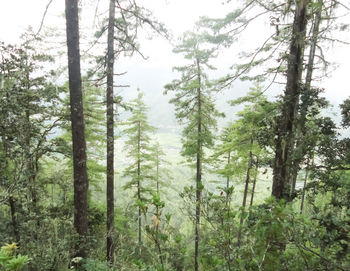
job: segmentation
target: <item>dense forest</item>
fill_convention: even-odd
[[[208,271],[263,270],[350,270],[350,96],[337,104],[327,99],[336,90],[323,87],[324,78],[330,78],[337,72],[330,60],[330,47],[348,46],[350,3],[344,0],[269,0],[212,1],[225,13],[215,17],[204,14],[179,37],[147,7],[147,1],[127,0],[65,0],[60,19],[65,24],[64,32],[49,26],[53,0],[43,1],[44,12],[38,17],[40,24],[38,28],[29,27],[14,43],[0,42],[0,270],[147,270],[151,271],[180,270]],[[154,61],[144,53],[142,45],[153,38],[173,46],[168,58],[176,59],[170,78],[159,90],[144,91],[142,84],[130,92],[134,78],[118,68],[136,57],[145,69]],[[251,47],[242,46],[246,33]],[[161,71],[148,82],[163,76]],[[85,27],[92,20],[94,26]]]

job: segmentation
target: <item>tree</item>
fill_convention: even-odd
[[[201,192],[204,186],[202,180],[203,168],[205,157],[205,149],[213,147],[214,141],[214,137],[212,130],[216,128],[216,117],[221,116],[215,108],[211,95],[211,92],[214,87],[209,81],[205,72],[205,68],[214,69],[208,62],[215,56],[215,49],[205,49],[205,36],[197,35],[187,31],[183,36],[180,44],[174,48],[174,52],[184,54],[184,58],[190,61],[188,65],[180,67],[173,68],[181,74],[181,78],[173,81],[172,83],[165,86],[166,91],[175,91],[175,97],[169,101],[176,106],[176,117],[180,123],[185,123],[187,124],[183,131],[182,150],[181,154],[186,158],[188,162],[195,164],[196,174],[196,186],[195,190],[196,194],[195,211],[195,239],[194,270],[198,271],[199,267],[198,259],[199,253],[199,242],[200,234],[199,234],[201,210]]]
[[[268,155],[267,147],[265,142],[261,142],[260,138],[266,136],[266,131],[269,121],[276,113],[276,104],[268,101],[266,97],[263,95],[261,87],[257,84],[252,90],[247,96],[231,101],[232,106],[246,102],[250,103],[241,111],[237,113],[239,119],[232,124],[231,129],[231,140],[232,151],[236,152],[233,161],[236,161],[236,167],[240,167],[245,169],[245,183],[242,204],[242,213],[240,221],[240,225],[238,235],[238,246],[241,246],[241,234],[248,198],[249,186],[252,181],[253,183],[253,187],[251,193],[251,204],[252,206],[255,189],[256,180],[258,173],[258,163],[259,159],[267,157]]]
[[[277,123],[277,134],[275,154],[275,159],[273,169],[273,178],[272,195],[279,199],[290,200],[290,196],[288,184],[291,176],[290,169],[292,165],[291,152],[293,149],[295,136],[294,132],[296,109],[299,100],[301,83],[301,78],[303,66],[303,58],[305,46],[305,42],[307,19],[307,7],[309,3],[309,0],[297,0],[296,4],[292,34],[292,37],[290,43],[290,51],[288,56],[287,83],[283,99],[282,114]]]
[[[107,129],[107,168],[106,181],[107,187],[106,191],[107,205],[107,259],[112,265],[114,262],[114,256],[115,245],[113,244],[114,222],[114,154],[114,105],[121,105],[121,97],[115,98],[114,93],[114,88],[119,86],[115,84],[114,65],[118,57],[123,54],[131,56],[136,52],[142,57],[145,58],[139,49],[137,40],[140,27],[148,26],[154,31],[158,33],[167,35],[166,30],[163,25],[159,23],[152,17],[152,13],[148,10],[138,5],[136,1],[131,1],[109,0],[109,15],[107,20],[103,20],[103,24],[97,32],[95,36],[96,40],[92,42],[95,45],[99,43],[99,39],[104,36],[107,29],[107,52],[102,56],[95,57],[97,66],[90,72],[89,76],[98,84],[106,78],[106,82],[107,121],[106,125]],[[98,78],[93,78],[96,74]]]
[[[114,46],[115,2],[114,0],[110,0],[108,26],[107,54],[107,68],[106,72],[107,76],[107,90],[106,94],[107,98],[107,113],[106,111],[107,119],[107,187],[106,192],[107,204],[107,259],[112,265],[114,262],[114,245],[113,241],[114,223],[114,92],[113,94],[114,82],[113,78],[114,76]]]
[[[169,186],[171,178],[167,169],[165,166],[169,164],[164,158],[165,154],[161,146],[157,140],[151,147],[151,151],[153,167],[153,173],[151,178],[153,182],[152,188],[155,184],[155,189],[153,195],[151,202],[155,209],[151,218],[153,225],[146,225],[146,229],[148,236],[154,243],[159,256],[159,262],[163,269],[165,268],[164,255],[162,248],[163,243],[167,242],[168,237],[163,231],[164,227],[169,225],[170,219],[170,215],[165,215],[166,219],[163,219],[162,212],[166,204],[161,200],[163,198],[161,196],[162,186]],[[161,221],[165,221],[164,225],[161,226]]]
[[[86,146],[84,130],[84,118],[82,94],[82,86],[80,66],[79,33],[78,2],[77,0],[65,0],[66,14],[66,28],[68,55],[69,86],[70,92],[71,123],[72,127],[73,157],[74,179],[74,226],[79,236],[79,240],[76,244],[76,249],[75,256],[86,258],[87,256],[87,249],[84,244],[83,239],[87,237],[88,231],[87,209],[88,205],[87,195],[88,189],[88,180],[86,162],[87,162],[86,151]]]
[[[273,195],[289,201],[294,197],[295,183],[299,167],[303,157],[300,152],[295,158],[295,150],[301,142],[303,126],[305,121],[301,111],[299,117],[297,111],[304,89],[310,88],[311,82],[316,65],[322,67],[324,74],[328,64],[320,45],[322,41],[341,41],[329,36],[330,31],[346,29],[346,25],[342,26],[336,23],[337,16],[334,11],[339,7],[347,7],[338,2],[325,2],[321,0],[313,1],[267,1],[257,1],[253,0],[245,3],[237,9],[227,14],[224,18],[214,19],[203,17],[198,24],[211,32],[212,42],[226,46],[231,45],[239,36],[256,18],[268,15],[271,26],[275,29],[256,51],[244,54],[249,57],[247,63],[235,65],[235,72],[219,80],[222,88],[229,86],[237,79],[248,80],[259,80],[271,78],[270,82],[266,88],[267,89],[274,83],[285,77],[287,86],[283,99],[282,116],[278,121],[274,173]],[[302,81],[303,63],[304,56],[307,61],[307,68],[304,85]],[[261,69],[253,75],[252,68],[263,65],[268,68]],[[294,14],[294,22],[289,22],[290,14]],[[304,55],[305,49],[309,49],[309,56]],[[283,192],[276,192],[284,190],[284,196],[279,195]],[[311,30],[307,34],[307,28]],[[319,58],[315,62],[315,56]]]
[[[131,163],[124,171],[124,176],[130,177],[132,179],[124,185],[124,189],[132,188],[136,186],[136,204],[138,208],[138,256],[141,257],[142,247],[142,214],[146,214],[147,205],[146,205],[149,200],[149,195],[146,194],[149,190],[146,185],[147,179],[149,182],[152,177],[151,172],[153,168],[152,161],[152,154],[150,133],[154,132],[155,128],[147,123],[147,107],[143,101],[143,93],[139,91],[136,99],[132,101],[130,105],[132,109],[132,115],[125,124],[130,126],[123,131],[128,138],[125,144],[125,149],[127,152],[127,157],[131,159]]]

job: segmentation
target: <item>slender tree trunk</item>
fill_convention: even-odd
[[[113,91],[114,81],[114,34],[115,12],[115,0],[110,0],[109,13],[107,49],[107,95],[106,99],[107,103],[107,112],[106,116],[107,124],[107,180],[107,191],[106,189],[107,197],[107,261],[113,266],[114,260],[114,251],[115,249],[113,240],[114,232],[114,95]]]
[[[84,117],[83,112],[82,87],[80,65],[79,32],[78,1],[76,0],[65,0],[66,12],[66,27],[68,54],[69,87],[70,91],[71,124],[72,128],[73,154],[74,184],[74,226],[79,236],[79,240],[76,244],[75,256],[86,258],[87,256],[87,249],[84,240],[87,235],[88,229],[87,209],[88,205],[87,195],[88,189],[88,180],[86,164],[86,144],[84,130]]]
[[[226,250],[226,258],[228,270],[231,271],[231,261],[230,257],[231,253],[231,228],[229,225],[228,230],[228,238]],[[228,174],[226,181],[226,187],[227,191],[226,192],[226,201],[227,215],[227,219],[230,219],[230,199],[229,195],[230,181],[230,177]],[[228,152],[227,163],[227,165],[230,165],[231,157],[231,152]]]
[[[31,142],[31,129],[30,114],[29,109],[25,109],[26,117],[26,122],[27,120],[26,127],[26,134],[25,138],[26,150],[26,165],[28,181],[29,190],[31,195],[32,205],[35,213],[36,211],[37,199],[35,183],[34,172],[33,163],[33,159],[30,148]],[[27,78],[27,82],[29,82],[29,75],[27,72],[26,76]],[[27,86],[28,90],[31,86]]]
[[[306,188],[307,181],[308,177],[309,169],[309,165],[310,161],[309,158],[308,158],[305,170],[304,184],[303,186],[301,202],[300,209],[300,214],[302,214],[304,207],[304,203]],[[313,165],[313,160],[312,163]]]
[[[319,7],[318,8],[316,12],[314,21],[312,34],[310,47],[309,56],[307,67],[307,70],[305,82],[306,89],[310,89],[312,80],[312,76],[314,68],[314,62],[316,49],[319,37],[319,29],[322,18],[322,14],[323,0],[318,0]]]
[[[141,153],[140,148],[141,132],[140,121],[138,123],[138,152],[137,171],[137,194],[139,203],[141,203],[141,184],[140,180],[141,170],[141,166],[140,157]],[[142,213],[141,210],[141,206],[138,206],[138,240],[139,252],[139,256],[141,256],[141,252],[142,241],[141,230],[142,224],[141,217]]]
[[[202,165],[201,167],[202,160],[201,162],[202,151],[201,132],[202,128],[201,117],[201,76],[199,64],[199,60],[197,58],[197,68],[198,84],[199,86],[197,90],[198,115],[197,135],[198,135],[197,143],[197,147],[196,170],[196,213],[195,220],[196,218],[195,225],[195,253],[194,257],[195,263],[195,271],[199,270],[198,258],[199,252],[199,229],[200,225],[201,207],[200,202],[201,204],[201,192],[202,188],[201,175],[201,171]]]
[[[252,151],[253,141],[253,137],[251,137],[250,141],[250,145],[249,158],[247,170],[246,175],[245,187],[243,196],[242,207],[242,212],[246,211],[245,210],[248,192],[248,190],[250,179],[250,171],[252,167],[252,161],[253,157]],[[240,222],[238,236],[238,247],[242,246],[241,245],[241,240],[242,236],[241,235],[243,220],[243,215],[240,219]]]
[[[314,68],[314,62],[316,49],[319,36],[319,29],[322,18],[322,12],[323,0],[318,0],[319,7],[316,12],[315,15],[312,32],[311,41],[308,60],[306,73],[305,84],[305,90],[301,92],[301,101],[307,101],[309,98],[309,93],[307,92],[311,89],[312,76]],[[306,117],[308,104],[305,104],[300,111],[300,119],[296,127],[296,135],[297,138],[296,143],[296,149],[300,148],[302,144],[303,138],[306,133],[305,127],[306,121]],[[303,159],[305,155],[305,151],[302,151],[300,155],[293,161],[292,184],[291,191],[292,195],[295,192],[296,182],[299,169],[299,166]]]
[[[290,172],[291,162],[291,151],[294,145],[294,125],[296,112],[300,94],[300,86],[303,64],[303,57],[304,51],[307,20],[307,6],[310,0],[296,0],[296,7],[289,56],[288,60],[287,79],[287,83],[282,106],[282,114],[278,120],[276,145],[274,166],[273,171],[273,176],[272,195],[276,197],[279,201],[281,199],[290,200],[290,189],[288,186],[291,176]]]
[[[229,193],[228,193],[230,186],[230,177],[228,174],[226,181],[226,190],[227,188],[226,197],[226,206],[228,207],[230,199],[229,198]],[[230,151],[229,153],[228,151],[227,164],[228,165],[230,165],[231,155]]]
[[[162,255],[162,250],[159,241],[158,233],[159,231],[159,220],[160,218],[159,207],[160,206],[156,205],[156,218],[158,221],[155,226],[156,230],[155,238],[154,238],[156,246],[158,250],[159,255],[159,259],[162,266],[164,269],[164,263]],[[160,195],[159,178],[159,163],[160,159],[159,154],[158,152],[156,155],[156,192],[158,196]]]
[[[14,200],[12,196],[10,196],[8,200],[9,202],[11,215],[13,231],[16,243],[18,244],[20,241],[20,236],[17,222],[16,215],[16,211],[15,204]]]
[[[157,158],[156,167],[156,189],[158,197],[160,195],[159,182],[159,160],[160,158],[157,152],[157,155],[156,160]],[[156,216],[158,220],[159,221],[160,216],[159,211],[159,207],[160,206],[156,205]],[[156,230],[158,233],[159,229],[159,222],[156,225]]]
[[[254,206],[253,205],[254,196],[256,184],[258,174],[259,164],[259,159],[257,156],[257,159],[255,169],[256,170],[255,173],[254,177],[252,190],[251,194],[250,207]]]

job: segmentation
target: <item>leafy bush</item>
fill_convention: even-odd
[[[15,242],[11,244],[5,244],[5,245],[1,247],[0,254],[0,270],[9,271],[17,271],[22,269],[30,260],[31,259],[26,256],[22,256],[21,254],[15,255],[15,252],[18,248]]]

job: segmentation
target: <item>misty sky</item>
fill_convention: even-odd
[[[146,94],[146,99],[152,101],[153,97],[162,93],[164,84],[168,83],[173,79],[177,78],[177,74],[172,72],[172,67],[182,62],[181,56],[172,54],[172,47],[167,40],[157,37],[151,40],[143,37],[140,42],[143,53],[149,58],[146,62],[139,57],[123,58],[118,61],[116,67],[118,72],[128,71],[127,76],[120,78],[121,84],[131,84],[130,88],[117,90],[129,98],[134,97],[136,88],[142,89]],[[148,0],[140,2],[153,11],[155,16],[171,30],[175,37],[180,35],[183,31],[192,30],[195,22],[200,16],[205,15],[213,17],[220,17],[227,13],[233,5],[222,5],[223,0]],[[45,8],[49,0],[0,0],[1,5],[0,18],[0,26],[1,40],[7,43],[18,42],[18,37],[30,24],[35,32],[39,27]],[[337,105],[350,95],[350,46],[336,44],[329,47],[327,51],[331,61],[339,66],[332,74],[330,78],[325,78],[317,84],[326,89],[324,96],[331,100],[332,104]],[[212,76],[218,76],[226,74],[229,66],[235,62],[240,51],[247,48],[253,49],[259,46],[258,41],[265,36],[270,27],[268,23],[259,22],[250,27],[247,31],[233,47],[223,52],[215,62],[218,69]],[[53,0],[45,19],[45,26],[54,26],[62,30],[65,30],[64,9],[64,0]],[[96,21],[92,20],[96,5],[96,1],[90,0],[84,0],[82,9],[85,15],[84,21],[87,28],[91,28]],[[242,95],[250,88],[245,84],[237,83],[233,88],[217,95],[219,100]],[[274,96],[282,91],[283,87],[275,87],[266,94]],[[100,6],[97,12],[102,13],[107,10],[104,0],[100,0]],[[350,35],[347,31],[342,38],[350,42]],[[344,18],[345,22],[350,23],[350,15]]]

